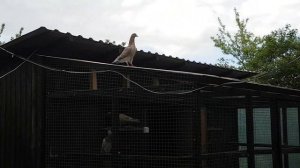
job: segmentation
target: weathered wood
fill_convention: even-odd
[[[32,116],[31,112],[32,106],[31,102],[32,92],[32,77],[31,68],[31,64],[26,64],[26,86],[25,84],[26,92],[26,98],[25,102],[26,104],[25,108],[26,118],[25,124],[26,134],[24,140],[26,146],[24,146],[26,155],[25,158],[25,165],[32,165],[32,160],[31,141],[32,129],[31,131]]]
[[[201,119],[201,113],[200,109],[203,102],[202,103],[200,97],[194,97],[195,101],[193,113],[192,112],[193,131],[192,136],[193,134],[193,167],[197,168],[198,167],[201,165],[201,159],[202,161],[201,152],[201,123],[200,125]]]
[[[130,84],[131,82],[129,81],[130,80],[130,75],[129,74],[125,75],[127,79],[124,78],[122,78],[122,81],[123,81],[122,85],[124,88],[127,88],[127,89],[130,88]],[[129,80],[128,79],[129,79]]]
[[[21,98],[20,94],[22,87],[21,89],[20,73],[21,75],[20,69],[14,72],[15,79],[15,83],[16,97],[15,99],[16,115],[14,119],[15,120],[15,124],[16,130],[15,129],[16,135],[15,137],[17,141],[15,145],[16,150],[15,155],[16,156],[15,160],[17,160],[22,157],[21,153],[19,151],[20,147],[21,149],[21,144],[20,140],[21,136],[20,137],[21,133],[21,115],[20,117],[21,111],[20,105],[21,103]],[[21,166],[20,162],[16,162],[15,165],[17,167],[21,167]]]
[[[288,144],[288,135],[287,130],[288,132],[287,127],[287,108],[284,106],[282,106],[281,109],[281,115],[282,119],[281,117],[282,131],[282,145],[287,146]],[[285,168],[288,168],[288,154],[283,154],[283,159],[284,163],[283,163]]]
[[[21,91],[20,95],[21,99],[21,107],[20,116],[21,120],[20,122],[22,126],[21,131],[21,135],[20,140],[21,142],[20,147],[21,145],[20,152],[23,157],[21,158],[20,159],[20,164],[25,166],[26,162],[24,155],[27,155],[26,150],[25,146],[24,148],[26,133],[27,133],[26,130],[27,130],[25,126],[26,126],[27,115],[26,104],[27,95],[26,86],[26,79],[27,81],[26,74],[26,64],[24,64],[21,69],[21,88],[22,88]]]
[[[90,90],[97,90],[98,89],[97,82],[97,74],[94,70],[93,73],[90,74]]]
[[[38,83],[37,88],[37,96],[39,99],[38,98],[37,108],[38,112],[37,113],[37,130],[38,134],[37,143],[37,158],[36,160],[37,164],[36,168],[44,167],[45,163],[44,158],[45,160],[45,137],[44,139],[45,133],[45,89],[45,73],[44,69],[39,68],[38,70],[37,68],[37,78],[36,82]]]
[[[272,145],[273,153],[272,151],[273,161],[273,167],[276,168],[281,168],[282,166],[282,158],[281,133],[281,128],[280,115],[280,111],[276,100],[273,100],[271,103],[271,112],[270,110],[271,116],[271,125]]]
[[[250,95],[246,96],[246,103],[247,101],[246,108],[246,122],[247,128],[246,126],[247,143],[248,161],[248,168],[255,168],[255,164],[254,149],[254,128],[253,115],[252,98],[253,97],[249,96]]]
[[[12,152],[11,147],[12,143],[11,138],[12,138],[10,132],[12,132],[11,121],[11,112],[12,108],[11,97],[11,76],[8,76],[6,81],[7,83],[6,87],[7,91],[7,96],[6,100],[7,108],[5,112],[6,128],[5,126],[6,132],[5,138],[6,136],[5,143],[5,160],[6,162],[5,167],[12,167],[11,163],[12,157]]]
[[[4,161],[5,149],[5,136],[3,135],[6,135],[5,126],[6,122],[5,121],[6,103],[5,99],[6,97],[6,84],[5,79],[1,79],[3,80],[0,80],[0,94],[1,92],[0,101],[0,134],[3,136],[0,136],[0,148],[3,150],[0,150],[0,167],[4,167],[5,159]]]
[[[37,108],[36,110],[37,102],[37,97],[36,82],[37,84],[36,77],[36,68],[35,66],[31,66],[31,86],[31,122],[31,151],[32,165],[35,166],[36,166],[36,159],[34,158],[37,158],[36,148],[37,130],[38,128],[36,123],[37,117]]]
[[[207,111],[205,107],[201,107],[200,112],[201,118],[200,116],[201,120],[200,122],[201,126],[201,153],[203,154],[207,153],[208,136],[207,118]],[[202,160],[202,168],[206,168],[207,166],[207,162],[206,160]]]

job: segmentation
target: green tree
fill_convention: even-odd
[[[253,77],[253,80],[259,82],[288,87],[296,88],[300,89],[300,38],[297,29],[292,29],[290,25],[286,25],[285,27],[271,32],[270,34],[263,36],[263,43],[259,48],[256,55],[252,59],[247,62],[247,70],[256,71],[262,74],[258,79]]]
[[[25,28],[21,27],[18,33],[15,34],[15,36],[11,37],[11,40],[13,40],[20,37],[22,34],[24,29]],[[3,33],[5,29],[5,24],[3,23],[1,24],[0,33],[0,37],[1,39],[1,36]],[[5,41],[1,41],[0,39],[0,46],[1,45],[5,44]]]
[[[232,55],[234,59],[221,58],[218,65],[227,67],[232,66],[238,69],[252,71],[260,73],[260,75],[249,79],[261,83],[266,83],[280,86],[296,88],[300,88],[300,40],[297,28],[293,30],[289,24],[282,28],[271,32],[271,33],[261,37],[255,35],[251,32],[247,30],[247,24],[249,19],[240,19],[240,15],[235,8],[235,20],[238,29],[237,32],[231,33],[227,31],[225,25],[222,23],[220,18],[218,18],[220,27],[219,28],[219,32],[215,37],[210,37],[214,42],[216,47],[220,48],[224,54]]]
[[[215,36],[217,37],[211,37],[211,38],[214,42],[216,47],[220,48],[224,54],[228,54],[232,55],[235,59],[220,58],[219,61],[218,65],[228,67],[228,66],[233,67],[235,67],[230,64],[237,64],[236,68],[244,70],[246,70],[246,64],[249,60],[253,58],[257,51],[257,49],[262,42],[261,38],[256,36],[252,33],[248,31],[246,27],[249,19],[248,18],[244,19],[240,19],[240,15],[236,9],[234,9],[235,15],[235,20],[238,28],[237,32],[233,34],[229,32],[226,28],[226,27],[222,22],[220,18],[218,18],[219,26],[219,33]]]

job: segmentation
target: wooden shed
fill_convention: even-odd
[[[121,46],[85,38],[42,27],[0,47],[0,167],[44,168],[65,167],[102,167],[109,168],[113,167],[144,168],[157,167],[161,168],[170,167],[186,168],[190,167],[213,168],[298,168],[300,164],[299,120],[300,90],[284,88],[247,82],[245,79],[254,75],[255,73],[233,70],[143,51],[138,51],[134,63],[135,67],[110,64],[122,50]]]

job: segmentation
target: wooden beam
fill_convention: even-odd
[[[246,99],[246,122],[247,128],[246,126],[247,143],[248,161],[248,168],[255,168],[255,164],[254,149],[254,128],[253,115],[252,98],[251,96],[247,96]]]
[[[200,119],[201,129],[201,154],[203,154],[207,153],[208,136],[207,131],[208,133],[207,120],[207,111],[205,107],[201,107],[200,110],[200,117],[201,121]],[[202,160],[202,168],[207,168],[207,162],[206,160]]]
[[[90,75],[90,90],[98,90],[97,81],[97,74],[94,69],[93,71]]]
[[[126,77],[127,79],[123,78],[123,82],[122,84],[124,88],[127,88],[127,89],[130,88],[130,81],[129,80],[130,80],[130,75],[127,74]],[[129,80],[128,80],[129,79]]]
[[[282,166],[282,155],[281,136],[281,126],[280,117],[280,113],[277,101],[275,100],[274,99],[271,103],[270,114],[271,112],[271,125],[272,145],[273,153],[272,151],[273,160],[273,164],[274,168],[281,168]]]
[[[288,146],[288,141],[287,126],[287,108],[284,106],[282,106],[281,109],[281,121],[282,135],[281,133],[282,139],[282,143],[284,146]],[[283,156],[284,166],[286,168],[290,167],[288,165],[288,154],[285,153]]]

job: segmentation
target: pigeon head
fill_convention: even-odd
[[[135,33],[134,33],[130,36],[133,37],[137,37],[139,36]]]

